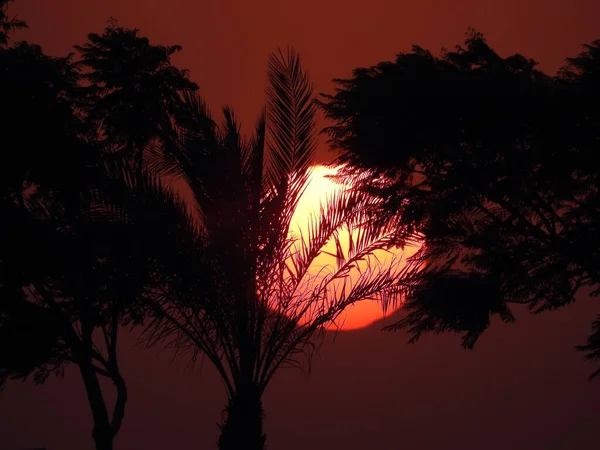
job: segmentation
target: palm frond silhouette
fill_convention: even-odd
[[[400,268],[398,261],[384,267],[371,257],[376,250],[391,248],[398,243],[389,229],[365,226],[366,197],[357,191],[347,190],[332,196],[310,220],[306,236],[290,236],[292,216],[310,178],[314,152],[314,124],[315,106],[312,100],[312,87],[296,52],[290,50],[270,55],[268,67],[267,109],[259,116],[255,132],[249,139],[242,137],[233,110],[223,109],[223,122],[219,125],[212,119],[203,101],[190,93],[185,96],[186,107],[169,142],[151,148],[149,162],[151,169],[184,180],[190,188],[204,243],[199,273],[206,273],[202,281],[189,281],[199,289],[181,289],[172,285],[152,297],[156,317],[147,330],[152,343],[172,336],[171,344],[190,351],[192,356],[205,355],[217,369],[225,384],[229,398],[219,444],[222,449],[263,448],[265,440],[261,396],[278,368],[289,366],[299,367],[308,360],[326,326],[333,323],[345,307],[361,300],[389,298],[399,293],[393,281]],[[332,239],[337,241],[337,265],[330,270],[310,271],[311,263],[320,255],[325,244]],[[339,231],[346,226],[361,230],[345,253]]]

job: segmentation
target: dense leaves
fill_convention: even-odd
[[[5,160],[0,172],[0,384],[11,378],[32,378],[41,384],[50,373],[62,374],[65,364],[76,364],[82,377],[94,420],[93,436],[98,449],[109,450],[124,418],[127,388],[118,365],[118,335],[120,326],[141,323],[149,310],[144,295],[170,280],[198,248],[196,229],[186,207],[162,181],[138,166],[133,170],[128,158],[115,157],[115,146],[143,149],[139,129],[131,126],[129,135],[106,122],[105,117],[118,118],[118,108],[126,106],[106,96],[130,84],[131,79],[150,77],[150,82],[141,83],[147,108],[154,100],[163,107],[160,120],[156,111],[137,118],[139,126],[153,132],[142,136],[147,140],[157,137],[162,124],[169,121],[173,111],[169,108],[181,89],[194,87],[187,79],[184,72],[170,66],[169,57],[176,47],[153,47],[134,31],[111,26],[103,34],[109,40],[100,42],[102,48],[90,44],[81,48],[83,60],[78,62],[73,55],[62,58],[48,57],[38,46],[23,42],[0,47],[0,103],[4,112],[0,130]],[[129,49],[128,71],[112,70],[124,62],[114,59],[106,65],[98,64],[101,49]],[[116,388],[116,401],[113,412],[109,413],[98,379],[99,375],[109,378]],[[0,23],[7,33],[23,26],[19,21],[9,21],[2,1]],[[107,139],[107,132],[112,132],[116,140]],[[97,42],[98,35],[91,35],[90,40]],[[130,88],[139,92],[139,85]]]
[[[337,80],[337,93],[324,96],[321,106],[334,124],[325,130],[330,136],[332,144],[342,150],[340,161],[348,164],[344,175],[354,179],[361,190],[381,200],[374,213],[380,223],[394,223],[400,234],[415,234],[423,238],[424,248],[413,258],[411,272],[401,283],[407,297],[404,309],[408,316],[390,329],[409,327],[415,337],[426,331],[452,331],[463,333],[463,343],[469,347],[489,324],[491,314],[499,314],[504,321],[512,321],[508,303],[522,303],[537,311],[561,307],[573,301],[576,293],[583,285],[599,286],[597,248],[598,166],[592,162],[598,150],[598,93],[599,41],[586,46],[556,77],[548,76],[535,69],[535,62],[518,54],[503,59],[490,47],[482,35],[470,29],[464,45],[435,57],[420,47],[399,55],[395,61],[356,71],[350,80]]]
[[[90,33],[84,45],[75,47],[81,55],[80,65],[83,69],[83,78],[90,84],[86,89],[87,112],[89,120],[101,130],[105,143],[111,146],[113,151],[131,157],[141,170],[144,148],[154,139],[161,139],[171,131],[171,122],[182,104],[181,94],[187,90],[196,90],[197,86],[188,79],[188,72],[171,65],[171,57],[181,49],[179,45],[168,46],[154,45],[136,29],[127,29],[120,26],[113,20],[102,34]]]

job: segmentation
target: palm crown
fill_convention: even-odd
[[[198,233],[203,244],[197,253],[198,270],[183,269],[192,280],[181,280],[178,274],[156,292],[151,301],[155,309],[155,318],[148,330],[155,340],[174,335],[174,344],[204,355],[214,364],[224,380],[230,399],[228,419],[233,421],[232,400],[251,389],[258,400],[275,371],[283,365],[300,365],[299,356],[314,347],[313,336],[336,319],[345,307],[357,301],[398,295],[394,277],[400,268],[398,260],[384,266],[374,261],[373,252],[401,244],[390,230],[365,224],[366,197],[350,189],[332,195],[318,213],[309,218],[308,230],[298,237],[289,233],[293,214],[310,178],[315,147],[314,138],[315,105],[312,100],[312,87],[296,53],[291,50],[271,55],[268,67],[268,106],[259,117],[254,134],[244,139],[232,110],[224,107],[222,124],[215,123],[202,100],[191,93],[185,95],[185,106],[179,115],[170,140],[148,150],[149,168],[165,176],[182,178],[192,192],[193,213],[199,224]],[[335,241],[337,266],[316,272],[310,267],[330,239]],[[349,229],[349,242],[342,242],[340,230]]]

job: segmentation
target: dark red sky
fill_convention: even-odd
[[[291,371],[278,376],[265,397],[270,449],[423,449],[471,450],[542,449],[597,449],[600,414],[600,381],[590,384],[585,380],[591,369],[572,348],[583,341],[599,308],[588,300],[556,313],[535,317],[520,315],[516,326],[494,326],[472,353],[461,350],[454,336],[431,336],[414,346],[406,345],[406,334],[381,334],[376,327],[340,335],[334,346],[326,344],[309,377]],[[413,42],[434,50],[460,42],[469,24],[485,34],[500,54],[519,52],[539,60],[542,68],[553,73],[567,56],[577,53],[580,44],[600,37],[600,2],[594,0],[423,1],[411,3],[377,0],[361,2],[321,0],[204,0],[18,0],[14,9],[32,28],[21,36],[42,44],[49,54],[65,54],[73,44],[82,43],[89,31],[101,31],[110,14],[127,26],[136,26],[157,43],[184,45],[176,64],[192,70],[192,77],[214,109],[226,102],[234,105],[245,122],[251,122],[263,99],[266,55],[280,45],[292,44],[300,51],[319,92],[331,90],[330,78],[347,76],[354,67],[374,64],[409,49]],[[123,365],[131,390],[126,419],[117,444],[120,450],[215,448],[220,411],[226,399],[213,370],[183,372],[183,362],[170,363],[169,355],[123,345]],[[0,396],[0,450],[45,446],[50,450],[91,450],[91,419],[78,373],[70,370],[64,380],[50,380],[44,388],[12,382]]]
[[[519,314],[517,324],[510,326],[493,326],[472,352],[461,351],[458,338],[451,336],[428,336],[416,345],[406,345],[407,335],[382,333],[378,326],[339,335],[335,343],[324,346],[309,375],[286,370],[274,378],[265,399],[268,448],[291,450],[363,450],[367,449],[388,450],[596,450],[598,446],[598,423],[600,419],[600,382],[586,382],[592,366],[584,363],[572,346],[584,340],[591,318],[600,309],[588,300],[561,311],[535,317]],[[216,424],[225,401],[224,392],[214,370],[206,364],[203,373],[198,370],[185,372],[183,360],[172,363],[169,355],[124,344],[122,348],[122,370],[129,381],[130,397],[126,417],[115,448],[122,450],[215,449],[218,432]],[[13,382],[0,395],[0,449],[19,450],[44,446],[51,450],[92,450],[91,420],[81,380],[76,370],[69,370],[64,380],[52,379],[43,387]]]
[[[65,54],[73,45],[82,43],[90,31],[101,32],[109,16],[114,16],[124,25],[138,28],[158,44],[183,44],[184,50],[176,59],[177,65],[190,69],[192,77],[215,112],[224,103],[233,105],[246,125],[252,125],[264,98],[265,73],[267,56],[279,46],[292,45],[301,52],[304,64],[315,83],[317,92],[330,92],[332,78],[349,76],[354,67],[372,65],[382,60],[394,58],[396,53],[409,50],[413,43],[437,51],[443,46],[451,47],[462,42],[466,27],[471,26],[485,33],[493,47],[502,54],[522,53],[539,61],[544,70],[554,72],[567,56],[576,55],[581,44],[600,37],[598,22],[600,3],[596,0],[423,0],[408,2],[393,0],[200,0],[18,0],[12,9],[29,22],[31,30],[21,35],[40,44],[51,54]]]

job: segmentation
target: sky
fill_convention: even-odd
[[[373,65],[383,60],[393,59],[397,53],[408,51],[414,43],[438,53],[439,49],[462,43],[467,26],[471,26],[485,34],[493,48],[505,56],[519,52],[540,62],[542,69],[554,73],[562,64],[565,57],[577,54],[581,44],[600,38],[597,20],[600,14],[600,3],[596,0],[427,0],[412,1],[386,0],[301,0],[168,0],[17,0],[10,9],[27,21],[32,29],[19,35],[41,44],[47,53],[61,55],[68,53],[74,44],[82,44],[89,32],[101,32],[111,15],[125,26],[138,28],[156,44],[182,44],[183,50],[175,59],[177,66],[191,70],[191,76],[215,113],[224,103],[234,106],[246,129],[253,129],[256,117],[265,99],[266,66],[269,53],[290,45],[299,50],[304,65],[314,82],[316,92],[332,93],[332,79],[348,77],[354,68]],[[331,155],[322,144],[319,149],[320,160],[326,161]]]
[[[541,316],[530,316],[520,311],[516,325],[495,324],[472,352],[463,351],[455,335],[427,336],[415,345],[408,345],[405,333],[382,333],[380,322],[366,329],[342,333],[324,345],[309,374],[287,371],[276,376],[265,397],[267,444],[271,449],[407,449],[434,450],[579,449],[597,449],[597,429],[600,416],[600,384],[585,381],[592,369],[572,347],[583,342],[600,307],[584,297],[573,306]],[[417,44],[434,51],[460,43],[468,25],[484,33],[501,56],[520,52],[539,61],[541,69],[554,73],[566,57],[578,53],[581,44],[600,37],[598,0],[403,1],[275,0],[84,0],[18,0],[12,9],[32,27],[19,36],[40,44],[51,55],[65,55],[74,44],[82,44],[88,32],[101,32],[111,15],[127,26],[137,27],[155,43],[184,45],[174,62],[188,70],[215,112],[222,104],[233,104],[245,125],[251,126],[264,100],[267,55],[279,46],[293,45],[299,52],[318,92],[332,92],[331,78],[349,76],[354,67],[373,65]],[[117,442],[117,450],[215,448],[221,411],[227,399],[212,367],[186,369],[185,360],[172,361],[170,355],[141,347],[129,336],[122,343],[123,371],[129,382],[130,396],[125,421]],[[0,449],[14,450],[44,446],[51,450],[91,450],[91,419],[81,381],[75,370],[68,370],[64,379],[50,379],[44,387],[11,382],[0,395]],[[322,161],[331,157],[323,144],[318,151]]]

